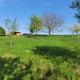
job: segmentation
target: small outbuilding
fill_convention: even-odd
[[[11,35],[20,36],[21,34],[21,32],[10,32]]]

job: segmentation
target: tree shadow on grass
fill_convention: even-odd
[[[22,80],[23,77],[28,73],[30,73],[27,71],[29,71],[31,66],[31,62],[27,63],[22,62],[20,59],[21,58],[10,58],[0,57],[0,80]]]
[[[65,60],[68,61],[76,63],[76,62],[80,63],[80,52],[75,51],[71,51],[63,48],[51,46],[40,46],[42,47],[37,47],[34,49],[33,50],[34,54],[43,55],[44,56],[48,59],[49,58],[53,60],[61,57],[62,61]],[[61,61],[60,59],[57,61]]]

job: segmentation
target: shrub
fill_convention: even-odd
[[[0,36],[1,36],[5,35],[5,31],[1,26],[0,28]]]

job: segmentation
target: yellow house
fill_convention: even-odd
[[[7,35],[11,34],[12,35],[20,36],[21,34],[21,32],[11,32]]]
[[[20,36],[21,34],[21,32],[16,32],[16,36]]]

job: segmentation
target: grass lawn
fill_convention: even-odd
[[[80,40],[77,40],[77,36],[46,36],[28,37],[20,36],[22,37],[13,37],[13,46],[11,49],[9,46],[9,41],[10,41],[8,37],[4,36],[5,37],[0,37],[0,80],[80,80]]]

